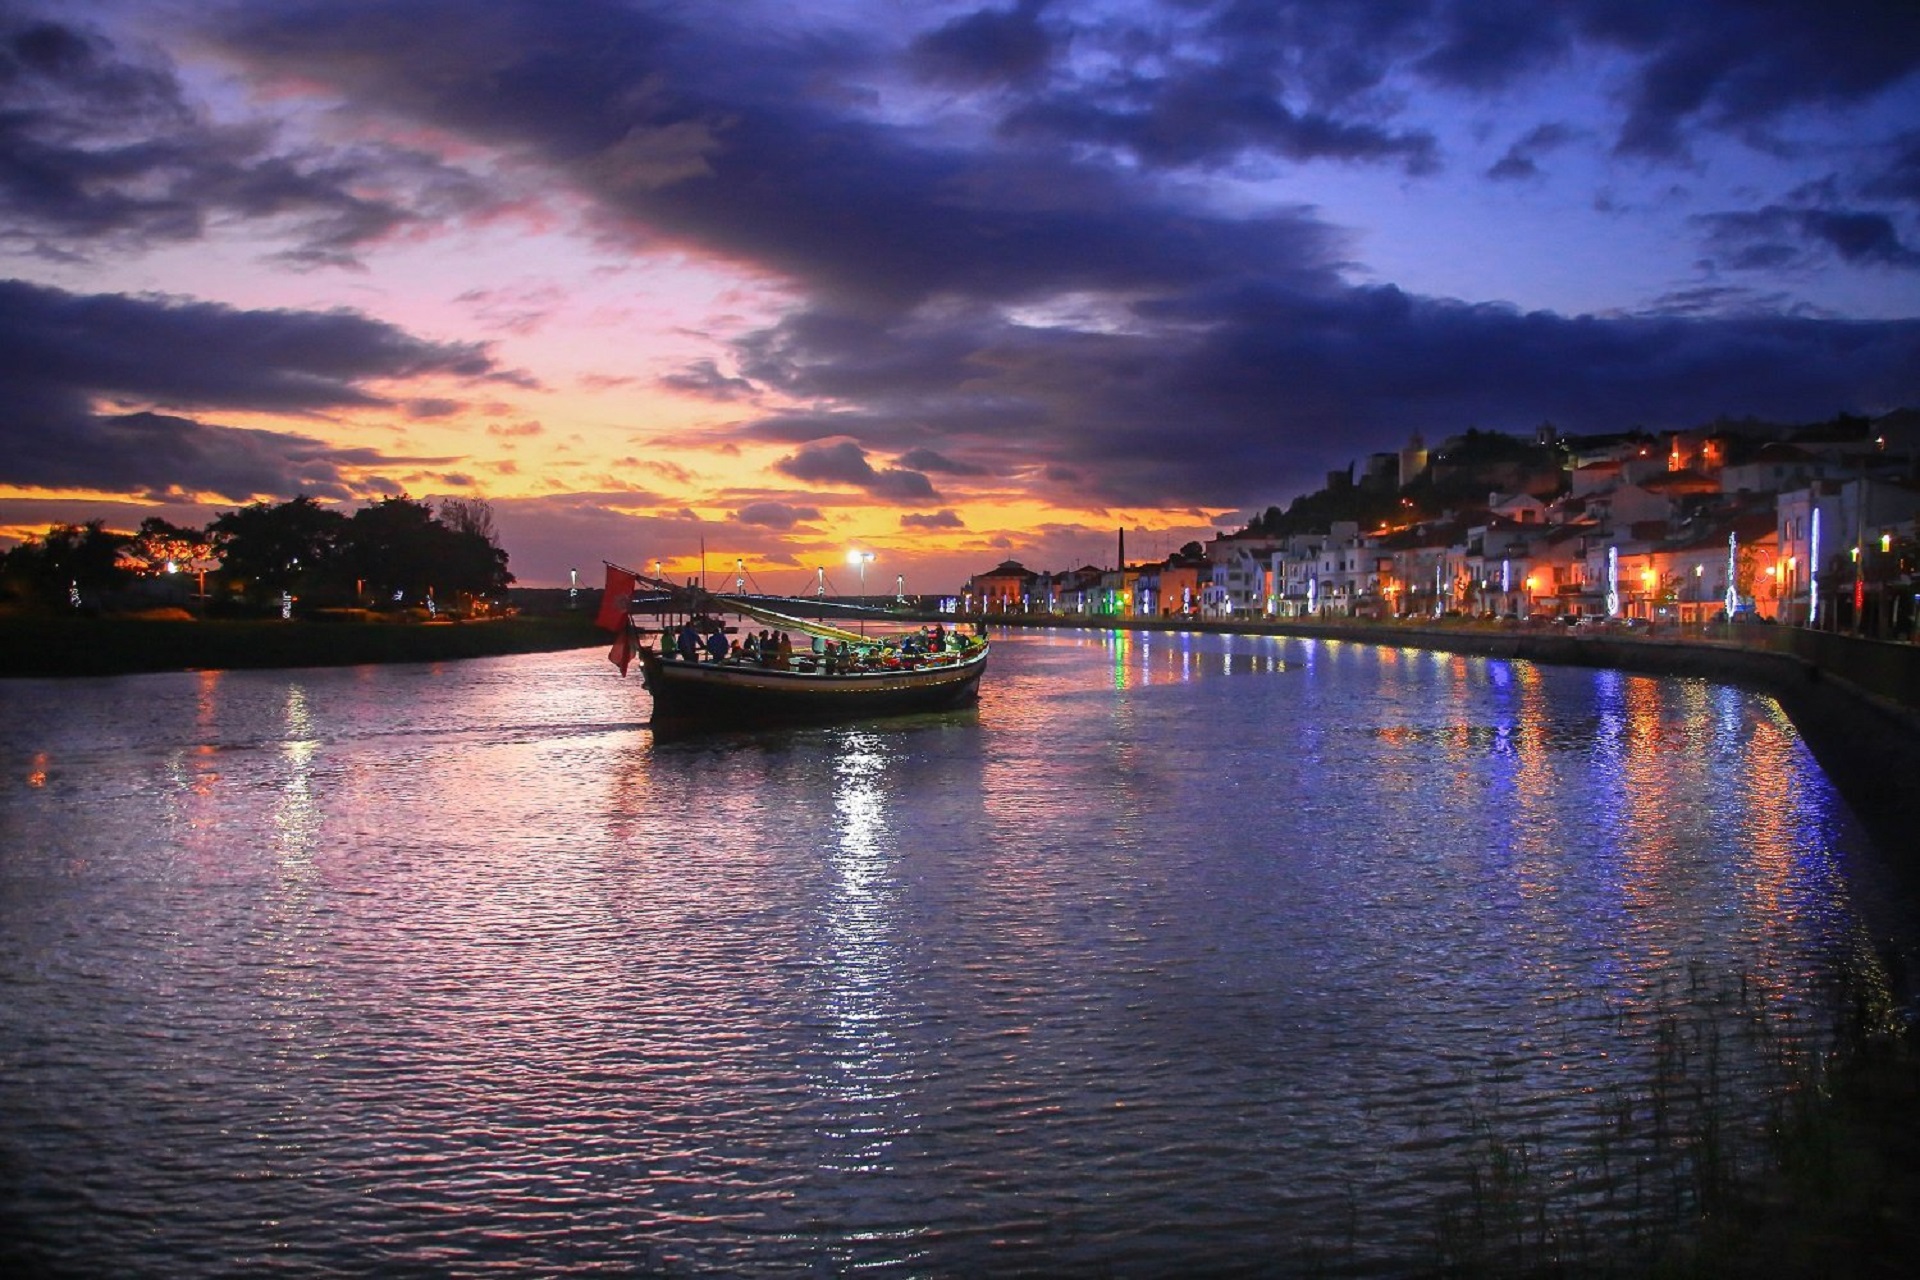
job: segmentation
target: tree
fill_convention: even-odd
[[[441,501],[438,512],[438,520],[453,532],[477,537],[494,546],[498,546],[498,537],[490,504],[479,498],[448,498]]]
[[[454,536],[449,551],[452,558],[457,589],[481,598],[495,598],[503,595],[514,580],[514,575],[508,571],[509,556],[500,546],[491,506],[484,499],[443,499],[440,508],[440,519]]]
[[[228,576],[244,581],[247,594],[262,604],[286,592],[302,595],[310,589],[323,590],[338,584],[338,552],[348,519],[324,507],[307,495],[275,506],[261,501],[217,517],[209,527],[216,556]]]
[[[95,519],[84,525],[54,525],[42,539],[28,539],[0,558],[0,570],[20,594],[54,606],[75,605],[84,600],[97,605],[101,596],[125,583],[128,573],[120,562],[128,537],[107,531],[102,520]]]
[[[212,552],[212,541],[206,529],[175,525],[159,517],[149,517],[143,521],[124,549],[124,561],[134,572],[150,575],[206,568]]]
[[[391,497],[357,511],[346,524],[343,557],[345,570],[369,594],[381,601],[423,602],[435,582],[438,546],[443,529],[425,504],[403,497]]]
[[[345,540],[345,565],[370,593],[383,600],[398,599],[418,603],[432,593],[435,599],[450,606],[461,596],[484,598],[499,595],[513,579],[506,569],[507,555],[493,543],[491,511],[483,501],[451,499],[442,506],[439,520],[424,503],[401,497],[386,499],[355,514],[349,522]]]

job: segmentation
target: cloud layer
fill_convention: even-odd
[[[445,0],[240,0],[207,12],[193,38],[261,102],[296,101],[332,131],[218,110],[127,3],[121,25],[29,16],[0,23],[0,206],[15,262],[96,263],[210,238],[238,223],[275,238],[277,269],[365,267],[393,239],[482,222],[538,185],[566,195],[595,244],[725,265],[783,291],[783,314],[736,330],[655,385],[715,407],[714,445],[769,450],[765,492],[740,493],[729,509],[761,531],[809,530],[847,500],[892,509],[902,530],[964,529],[966,504],[1018,499],[1068,510],[1238,510],[1283,500],[1355,455],[1465,428],[1684,426],[1722,413],[1802,420],[1920,401],[1920,136],[1897,108],[1920,103],[1920,10],[1909,4],[1422,3],[1130,2],[838,7],[812,18],[785,6]],[[455,415],[460,400],[382,389],[425,376],[476,382],[504,376],[486,345],[427,341],[361,311],[260,310],[15,281],[0,290],[1,359],[19,392],[0,414],[15,484],[237,495],[348,489],[350,475],[381,464],[293,432],[220,426],[221,412],[299,416],[392,403],[396,414]],[[1556,181],[1577,163],[1650,176],[1648,192],[1703,190],[1704,155],[1789,159],[1794,181],[1672,218],[1695,263],[1666,299],[1586,315],[1429,295],[1368,277],[1365,236],[1300,195],[1303,177],[1513,193]],[[1835,271],[1894,304],[1894,318],[1861,318],[1793,302],[1801,283]],[[1803,138],[1837,120],[1858,120],[1847,151],[1814,153]],[[1586,203],[1632,217],[1617,190],[1593,190]]]
[[[113,295],[80,296],[16,281],[0,281],[0,376],[10,392],[0,406],[0,442],[9,482],[31,488],[203,494],[238,502],[297,492],[344,498],[355,492],[348,472],[449,460],[392,457],[371,449],[343,449],[299,433],[221,426],[204,418],[224,409],[301,416],[386,403],[369,384],[434,375],[473,380],[502,376],[478,345],[426,343],[378,321],[350,313],[242,311],[216,304]]]

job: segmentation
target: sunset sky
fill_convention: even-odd
[[[1724,415],[1794,422],[1920,404],[1920,3],[1583,0],[1005,0],[988,6],[896,0],[196,0],[0,2],[0,541],[95,517],[128,531],[149,513],[194,525],[249,502],[309,494],[351,510],[384,496],[486,498],[522,584],[597,583],[603,558],[680,575],[744,563],[763,591],[808,591],[817,565],[850,592],[849,547],[872,550],[869,588],[939,594],[1008,557],[1040,570],[1109,563],[1120,527],[1132,558],[1155,557],[1323,485],[1326,473],[1423,433],[1688,427]]]

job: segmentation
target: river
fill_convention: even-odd
[[[977,711],[654,744],[643,690],[592,650],[429,665],[0,683],[0,1264],[44,1276],[1369,1274],[1631,1258],[1669,1237],[1724,1172],[1763,1166],[1762,1131],[1789,1104],[1835,1021],[1901,1004],[1914,914],[1790,723],[1766,696],[1714,684],[1278,637],[1054,631],[1000,635]]]

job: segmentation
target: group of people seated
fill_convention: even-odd
[[[690,662],[735,662],[782,668],[792,667],[795,651],[789,634],[765,629],[730,641],[723,624],[715,618],[688,618],[678,629],[664,628],[661,633],[661,657]],[[936,623],[888,643],[838,642],[815,637],[812,642],[813,663],[804,664],[808,669],[823,668],[831,674],[916,663],[925,656],[965,652],[969,642],[963,634]]]
[[[736,641],[732,648],[731,657],[765,666],[787,666],[794,652],[790,637],[784,632],[775,633],[770,630],[764,629],[756,633],[750,631],[743,641]]]

